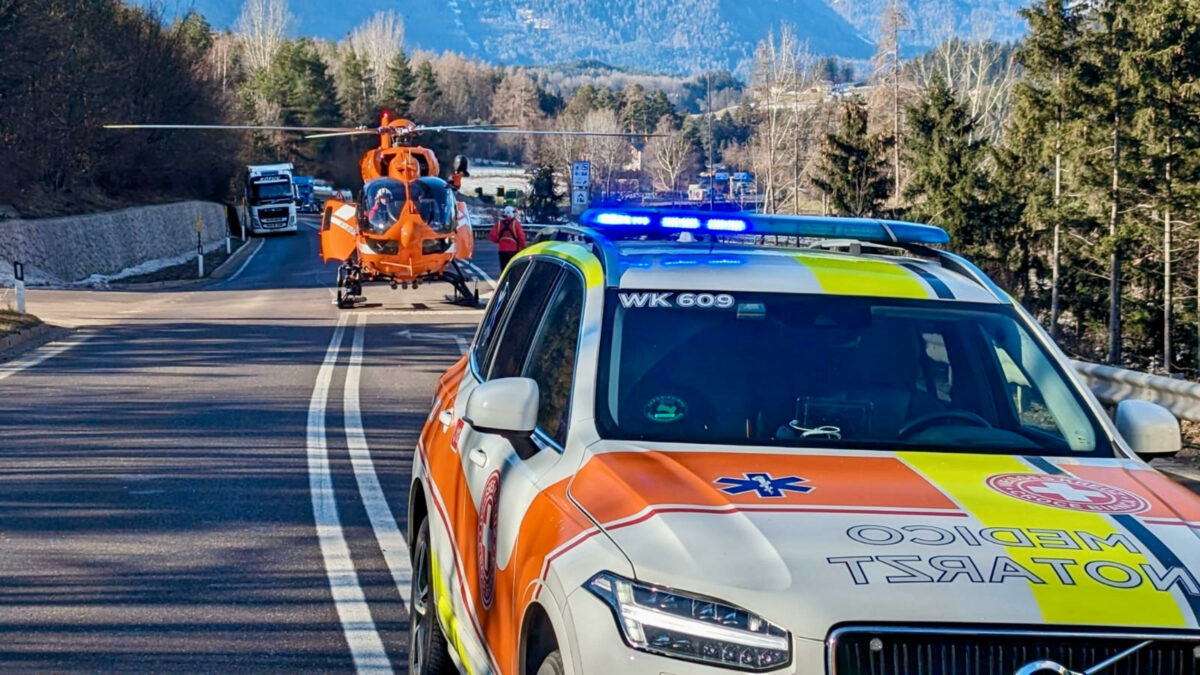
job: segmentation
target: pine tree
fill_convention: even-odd
[[[1022,146],[1010,145],[1013,152],[1024,157],[1031,169],[1040,156],[1051,163],[1050,188],[1051,200],[1038,203],[1022,217],[1026,224],[1038,228],[1044,226],[1052,231],[1051,264],[1050,332],[1058,337],[1061,310],[1060,251],[1063,225],[1069,207],[1063,203],[1063,159],[1068,150],[1067,125],[1072,111],[1074,80],[1077,75],[1080,28],[1078,14],[1069,9],[1065,0],[1041,0],[1020,12],[1029,24],[1029,33],[1016,54],[1025,71],[1025,76],[1015,90],[1015,115],[1021,119],[1017,124],[1023,128]],[[1031,181],[1046,177],[1041,171],[1029,174]],[[1034,186],[1039,195],[1044,184]]]
[[[1130,84],[1136,103],[1131,132],[1138,139],[1147,173],[1140,190],[1142,202],[1153,204],[1152,225],[1161,227],[1162,275],[1154,273],[1146,281],[1154,286],[1161,283],[1162,303],[1160,333],[1162,349],[1159,355],[1164,369],[1170,373],[1175,362],[1174,336],[1176,259],[1172,253],[1177,241],[1180,220],[1196,213],[1193,205],[1200,203],[1200,129],[1187,119],[1200,107],[1200,20],[1194,2],[1192,8],[1176,0],[1131,0],[1136,7],[1139,20],[1132,24],[1133,38],[1131,80]],[[1191,206],[1193,214],[1184,215]]]
[[[343,119],[350,125],[355,126],[366,123],[373,117],[373,111],[370,104],[370,76],[366,61],[358,56],[355,52],[349,51],[342,61],[340,81],[341,85],[339,100],[342,110]]]
[[[383,92],[384,106],[390,109],[394,116],[402,117],[407,115],[411,104],[415,97],[415,89],[416,79],[410,61],[402,48],[393,58],[389,64]]]
[[[410,107],[413,116],[419,118],[423,124],[439,120],[442,112],[442,96],[432,64],[429,60],[423,60],[417,67],[414,74],[415,86],[415,95]]]
[[[866,105],[859,100],[845,104],[838,130],[827,135],[821,152],[820,163],[813,183],[827,195],[833,212],[841,216],[872,217],[883,215],[890,192],[891,178],[888,172],[888,159],[886,155],[893,142],[891,137],[871,135],[868,130],[868,113]]]
[[[958,99],[945,81],[939,78],[930,87],[924,99],[906,109],[906,131],[903,144],[910,177],[904,189],[904,198],[913,204],[910,214],[914,219],[941,226],[949,233],[956,248],[976,257],[985,256],[989,233],[984,229],[983,212],[983,194],[988,185],[980,166],[983,156],[983,142],[973,139],[975,123],[965,103]]]
[[[1080,153],[1080,181],[1104,206],[1104,213],[1098,214],[1107,231],[1100,246],[1108,254],[1108,363],[1122,364],[1123,343],[1122,326],[1123,265],[1132,241],[1132,234],[1123,221],[1127,206],[1125,198],[1135,178],[1139,150],[1130,129],[1134,101],[1129,84],[1133,44],[1130,28],[1134,20],[1134,9],[1124,2],[1103,2],[1092,8],[1080,44],[1081,60],[1078,79],[1078,130],[1081,147],[1104,151]]]

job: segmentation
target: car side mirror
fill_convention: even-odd
[[[1159,405],[1151,402],[1139,400],[1124,400],[1119,403],[1116,410],[1115,422],[1119,432],[1136,454],[1147,460],[1157,457],[1171,457],[1182,449],[1182,442],[1179,422],[1171,412]]]
[[[527,459],[538,451],[530,438],[536,426],[540,397],[538,384],[530,378],[510,377],[483,382],[472,391],[467,401],[464,418],[471,427],[480,432],[498,435],[507,438],[522,459]]]

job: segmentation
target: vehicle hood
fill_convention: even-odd
[[[737,604],[791,630],[797,636],[822,639],[834,625],[849,623],[992,623],[1197,628],[1200,605],[1200,499],[1139,461],[906,452],[782,452],[772,448],[698,451],[693,446],[653,448],[605,441],[592,447],[570,487],[571,497],[630,559],[637,579]]]

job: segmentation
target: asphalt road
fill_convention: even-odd
[[[331,303],[334,267],[319,263],[314,219],[307,219],[297,236],[267,238],[242,270],[224,281],[174,290],[31,291],[28,307],[47,321],[76,329],[73,335],[0,369],[0,671],[99,670],[351,670],[354,666],[406,669],[408,553],[402,540],[411,456],[438,375],[459,356],[482,312],[447,305],[448,284],[396,292],[383,285],[366,288],[369,305],[340,313]],[[475,260],[491,277],[498,273],[494,249],[484,241]]]

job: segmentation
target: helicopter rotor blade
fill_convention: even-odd
[[[337,127],[305,127],[258,125],[210,125],[188,124],[105,124],[102,128],[117,130],[215,130],[268,131],[319,132],[331,133],[336,132],[351,132],[362,130],[357,128]],[[378,133],[370,129],[369,133]]]
[[[360,129],[358,130],[341,131],[313,134],[308,134],[303,137],[303,140],[308,140],[339,137],[343,137],[361,135],[378,135],[387,132],[379,129]]]
[[[545,136],[567,136],[635,138],[660,137],[664,134],[627,132],[610,132],[567,130],[537,130],[504,128],[472,127],[458,127],[437,130],[449,133],[478,134],[499,134]]]

